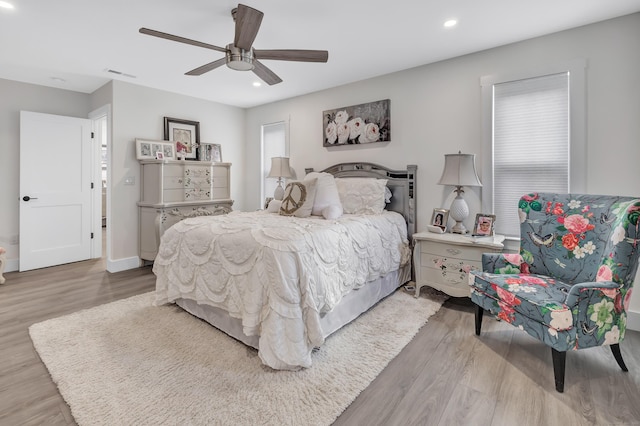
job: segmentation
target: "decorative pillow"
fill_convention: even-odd
[[[385,206],[385,191],[387,179],[365,178],[336,178],[335,180],[344,212],[350,214],[381,214]]]
[[[302,217],[310,217],[315,197],[316,189],[317,179],[311,179],[305,182],[295,181],[289,182],[285,189],[279,212],[280,215]]]
[[[385,203],[390,203],[392,196],[393,195],[391,191],[388,186],[385,186]]]
[[[343,212],[343,210],[342,205],[331,205],[326,207],[326,208],[322,210],[322,215],[325,219],[329,220],[333,220],[337,219],[342,216]]]
[[[336,219],[342,215],[343,209],[337,187],[335,181],[334,176],[328,173],[312,172],[305,176],[303,183],[313,179],[317,179],[316,189],[316,193],[311,214],[314,215],[321,215],[326,219]],[[331,217],[327,217],[324,212],[328,207],[332,207],[330,213],[326,213]]]
[[[281,200],[275,200],[275,199],[270,201],[267,208],[267,212],[272,213],[279,213],[282,202]]]

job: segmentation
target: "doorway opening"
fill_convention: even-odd
[[[90,113],[89,117],[92,121],[93,140],[92,149],[93,153],[92,158],[93,179],[95,191],[92,213],[94,227],[94,243],[92,247],[92,258],[103,258],[105,266],[110,253],[111,242],[110,221],[110,192],[109,188],[110,154],[110,106],[106,105]]]

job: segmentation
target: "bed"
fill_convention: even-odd
[[[393,170],[371,163],[341,163],[317,173],[306,168],[307,176],[331,176],[337,183],[350,185],[362,180],[386,183],[387,193],[384,211],[374,214],[343,214],[336,218],[285,216],[267,211],[233,212],[228,215],[187,218],[165,231],[153,268],[156,277],[156,305],[175,303],[183,309],[249,346],[256,348],[262,363],[276,370],[293,370],[311,366],[311,351],[322,344],[329,335],[350,322],[411,279],[411,250],[409,240],[416,227],[415,196],[416,166],[407,166],[407,170]]]

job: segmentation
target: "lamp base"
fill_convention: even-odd
[[[468,231],[463,222],[469,215],[469,210],[468,206],[466,202],[461,195],[463,192],[459,186],[456,191],[458,194],[451,204],[450,209],[450,217],[457,222],[451,229],[451,233],[466,234]]]
[[[284,196],[284,188],[282,187],[282,183],[279,179],[278,184],[274,192],[274,199],[277,200],[282,200]]]
[[[469,232],[468,231],[465,226],[462,222],[456,222],[456,224],[451,228],[451,232],[453,233],[462,234],[466,234]]]

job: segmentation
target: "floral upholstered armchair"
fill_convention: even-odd
[[[475,333],[480,335],[483,312],[487,311],[501,319],[521,329],[551,347],[556,390],[563,393],[566,351],[608,345],[622,371],[628,371],[621,356],[619,344],[625,335],[628,308],[637,267],[640,244],[640,200],[628,197],[572,194],[535,193],[521,197],[518,208],[521,225],[521,242],[519,254],[483,254],[483,272],[473,270],[469,275],[472,301],[476,304]]]

